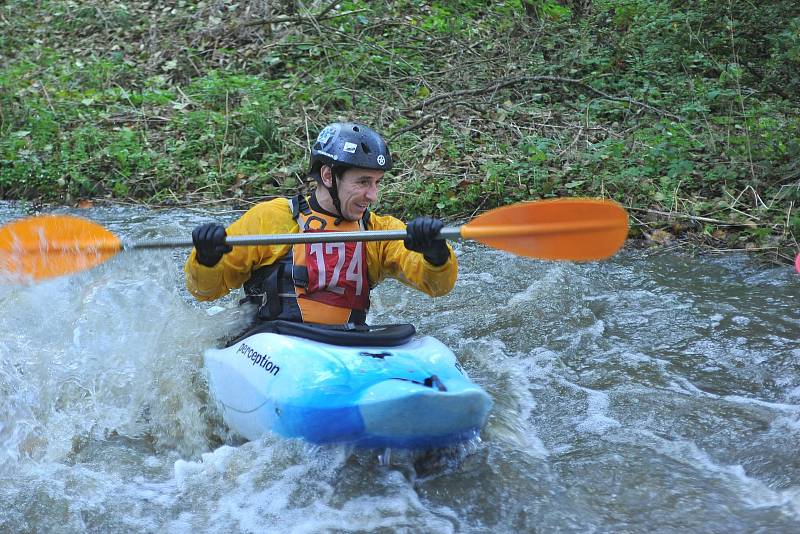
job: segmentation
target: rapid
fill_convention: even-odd
[[[627,249],[608,261],[579,264],[522,259],[470,243],[454,243],[460,263],[459,281],[451,295],[434,300],[389,280],[374,290],[369,323],[413,322],[421,334],[435,336],[454,350],[468,374],[492,395],[495,407],[480,438],[454,450],[419,453],[353,450],[344,446],[317,447],[272,436],[246,443],[229,434],[208,394],[202,364],[202,351],[242,328],[245,318],[233,295],[215,303],[198,303],[184,290],[182,269],[187,250],[126,252],[89,271],[32,285],[0,284],[0,532],[493,532],[799,532],[800,521],[800,278],[788,266],[767,268],[739,255],[694,257],[674,252]],[[91,218],[127,240],[187,236],[195,225],[213,219],[209,212],[116,207],[61,211]],[[0,203],[0,225],[26,215],[22,205]],[[228,223],[238,214],[219,211],[213,218]]]

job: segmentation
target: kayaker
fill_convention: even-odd
[[[257,319],[267,321],[277,319],[322,324],[365,323],[369,304],[369,290],[386,277],[394,278],[433,297],[445,295],[453,288],[457,275],[457,259],[445,240],[435,239],[444,223],[432,217],[418,217],[406,225],[395,217],[371,213],[368,207],[376,201],[381,180],[393,165],[386,141],[373,129],[358,123],[333,123],[323,129],[312,146],[309,174],[317,183],[310,197],[279,198],[257,204],[227,228],[217,222],[199,225],[192,233],[194,248],[185,264],[186,286],[197,299],[205,301],[216,299],[243,285],[247,299],[258,304]],[[406,229],[408,235],[404,241],[385,241],[230,247],[223,243],[227,235],[275,234]]]

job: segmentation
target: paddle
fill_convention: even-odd
[[[440,238],[475,240],[493,248],[523,256],[542,259],[583,261],[604,259],[614,254],[624,243],[628,230],[628,219],[625,210],[614,202],[596,199],[557,199],[514,204],[489,211],[458,227],[444,227],[440,233]],[[191,239],[171,239],[146,240],[124,244],[112,232],[86,219],[65,215],[47,215],[22,219],[0,227],[0,276],[36,280],[68,274],[87,269],[102,263],[123,250],[160,248],[193,247]],[[228,236],[226,243],[235,246],[270,245],[323,242],[403,240],[406,236],[405,230]]]

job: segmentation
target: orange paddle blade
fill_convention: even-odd
[[[122,249],[121,241],[113,234],[101,226],[81,218],[63,215],[34,217],[18,220],[0,227],[0,276],[15,279],[27,279],[38,280],[63,275],[90,268],[104,262]]]
[[[604,259],[614,254],[623,246],[628,232],[628,216],[624,209],[616,202],[597,199],[568,198],[514,204],[488,211],[461,227],[461,236],[466,239],[473,239],[491,247],[508,251],[519,255],[544,259],[584,261]]]

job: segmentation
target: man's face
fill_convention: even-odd
[[[350,221],[359,220],[370,205],[376,201],[380,182],[385,171],[356,168],[349,168],[340,176],[337,185],[341,208],[341,216]]]

